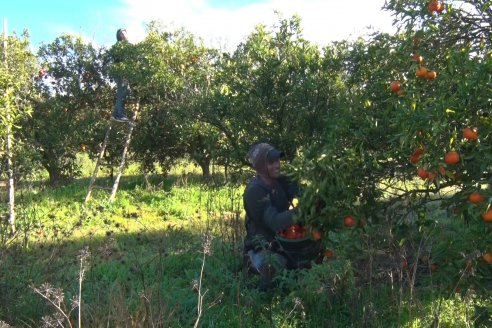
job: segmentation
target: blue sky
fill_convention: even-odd
[[[43,1],[27,0],[19,0],[15,1],[2,1],[0,13],[7,19],[7,29],[10,35],[15,31],[18,36],[26,29],[29,31],[31,44],[36,47],[42,42],[47,43],[52,42],[55,38],[63,33],[77,34],[84,35],[88,40],[95,41],[102,43],[113,41],[114,35],[109,35],[112,30],[118,23],[118,18],[113,14],[121,5],[120,0],[93,0],[75,1],[47,0]]]
[[[63,33],[75,34],[98,45],[108,46],[115,42],[115,33],[118,28],[125,27],[129,33],[130,41],[138,41],[144,37],[146,23],[155,19],[168,28],[183,27],[201,38],[210,46],[226,49],[232,49],[253,31],[254,26],[261,23],[272,27],[278,20],[275,10],[285,18],[297,13],[301,18],[305,38],[320,44],[361,35],[369,25],[374,29],[388,31],[392,29],[390,13],[380,11],[385,0],[351,0],[350,2],[337,0],[82,0],[36,0],[2,0],[0,7],[0,12],[7,21],[7,28],[9,35],[14,31],[19,35],[24,29],[28,29],[32,47],[36,48],[42,43],[49,43]]]

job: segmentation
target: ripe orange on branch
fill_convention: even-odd
[[[442,3],[441,3],[437,0],[432,0],[428,3],[427,8],[430,13],[431,13],[435,11],[441,12],[442,11],[444,7]]]
[[[436,10],[439,14],[440,13],[444,10],[444,3],[438,3]]]
[[[410,156],[410,161],[412,164],[416,164],[418,163],[420,159],[420,155],[416,155],[415,153]]]
[[[437,176],[437,172],[435,171],[432,171],[428,172],[426,179],[427,181],[434,182],[434,180],[435,180]]]
[[[313,230],[312,233],[312,238],[316,241],[321,240],[321,234],[319,230]]]
[[[344,226],[347,227],[352,227],[356,225],[356,220],[351,216],[348,216],[344,217]]]
[[[423,179],[427,179],[429,175],[429,174],[426,169],[421,167],[417,171],[418,176]]]
[[[429,70],[431,71],[427,71],[425,78],[428,80],[433,80],[437,78],[437,72],[433,70]]]
[[[478,136],[477,130],[467,127],[463,130],[463,137],[468,140],[477,140]]]
[[[460,159],[459,153],[455,151],[451,151],[447,152],[444,158],[445,162],[449,165],[453,165],[459,163]]]
[[[492,264],[492,254],[490,253],[485,253],[482,257],[487,263]]]
[[[472,192],[468,197],[469,202],[474,203],[472,204],[477,204],[483,202],[484,199],[482,195],[478,192]]]
[[[415,53],[414,55],[413,53],[412,60],[415,62],[419,64],[423,63],[424,59],[423,56],[418,53]]]
[[[427,76],[428,69],[427,68],[423,66],[419,66],[416,70],[416,75],[417,77],[426,78]]]
[[[421,156],[424,152],[424,148],[425,147],[421,146],[420,147],[416,149],[410,157],[410,162],[413,164],[417,164],[420,159]]]
[[[488,222],[492,222],[492,208],[490,209],[486,212],[482,214],[482,217],[484,221]]]
[[[401,87],[401,83],[399,81],[395,80],[390,83],[390,88],[392,92],[396,92],[400,91]]]
[[[420,145],[419,148],[416,149],[414,153],[414,154],[418,155],[422,155],[423,154],[425,150],[423,145]]]

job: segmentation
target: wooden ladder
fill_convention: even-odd
[[[114,201],[124,166],[128,149],[130,144],[132,133],[135,126],[135,121],[139,107],[137,101],[137,107],[133,115],[132,119],[128,123],[115,121],[112,117],[110,120],[105,134],[104,140],[101,146],[97,161],[89,184],[88,191],[85,200],[86,204],[91,197],[92,190],[95,188],[108,190],[112,190],[109,198],[109,202]],[[116,178],[113,183],[112,188],[98,186],[95,184],[99,170],[103,162],[104,154],[109,141],[113,123],[126,124],[128,125],[128,130],[125,137],[125,141],[120,161]]]

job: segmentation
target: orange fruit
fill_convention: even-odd
[[[427,72],[425,77],[426,77],[427,80],[432,80],[436,79],[437,75],[437,72],[433,70],[431,70]]]
[[[492,264],[492,254],[490,253],[485,253],[482,257],[487,263]]]
[[[411,155],[410,158],[410,162],[413,164],[417,164],[420,159],[420,155],[416,155],[415,153]]]
[[[420,157],[424,152],[424,148],[425,147],[421,146],[420,147],[416,149],[412,155],[410,157],[410,161],[412,164],[416,164],[420,159]]]
[[[292,224],[287,230],[286,234],[286,238],[291,239],[299,239],[304,237],[305,233],[304,234],[304,229],[301,225],[297,224]]]
[[[390,88],[392,92],[396,92],[400,91],[401,87],[401,83],[399,81],[395,80],[390,83]]]
[[[424,147],[422,144],[420,147],[415,150],[414,154],[418,155],[422,155],[424,152]]]
[[[417,63],[419,64],[423,63],[424,59],[419,53],[415,53],[412,57],[412,60]]]
[[[422,179],[426,179],[429,175],[429,174],[426,169],[421,167],[422,168],[418,168],[417,172],[418,176],[422,178]]]
[[[463,137],[468,140],[477,140],[478,136],[476,129],[471,129],[473,128],[466,127],[463,131]]]
[[[428,4],[427,8],[430,13],[431,11],[431,13],[438,10],[439,2],[436,0],[431,0]]]
[[[333,258],[334,256],[334,252],[332,250],[328,249],[327,248],[324,252],[324,257],[329,258]]]
[[[436,9],[437,12],[440,13],[444,10],[444,4],[442,3],[438,3]]]
[[[352,227],[356,225],[356,220],[351,216],[346,216],[344,219],[344,226],[347,227]]]
[[[426,179],[427,180],[431,182],[433,182],[437,176],[437,172],[435,171],[431,171],[430,173],[429,171]]]
[[[444,158],[445,162],[449,165],[453,165],[459,163],[460,159],[459,153],[455,151],[451,151],[447,152]]]
[[[472,192],[468,197],[469,202],[476,204],[479,203],[483,202],[484,199],[482,195],[478,192]]]
[[[283,233],[282,237],[289,239],[296,239],[297,229],[296,225],[291,225],[291,226],[287,228],[287,229],[283,231]]]
[[[483,213],[482,216],[483,220],[485,220],[487,222],[492,222],[492,208],[490,208],[487,212]]]
[[[315,241],[321,240],[321,235],[320,231],[316,230],[313,230],[312,232],[312,236]]]
[[[423,66],[419,66],[416,70],[416,75],[417,77],[426,78],[427,76],[427,72],[428,72],[427,68],[426,68]]]

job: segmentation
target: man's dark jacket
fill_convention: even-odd
[[[273,242],[276,233],[287,228],[294,223],[293,218],[294,210],[288,210],[293,198],[298,194],[298,188],[296,184],[289,183],[285,177],[278,178],[273,186],[269,186],[262,181],[259,176],[255,176],[247,186],[243,195],[243,201],[246,214],[246,228],[247,234],[245,240],[245,250],[246,252],[252,249],[259,250],[266,246],[269,247]]]

